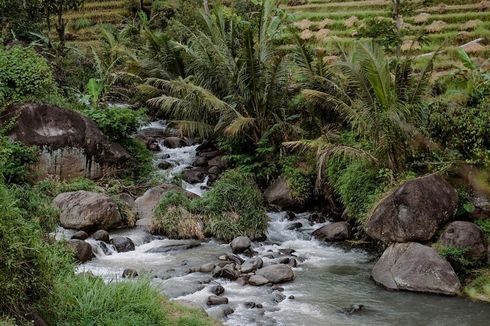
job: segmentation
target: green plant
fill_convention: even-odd
[[[141,126],[147,122],[147,117],[144,110],[133,110],[129,108],[111,107],[105,109],[89,108],[83,111],[85,115],[95,122],[104,133],[113,140],[118,141],[130,138],[137,130]]]
[[[92,26],[96,24],[91,20],[87,18],[79,18],[74,22],[73,27],[76,30],[81,30]]]
[[[0,183],[0,262],[0,292],[2,296],[0,303],[0,314],[6,314],[14,317],[18,317],[28,310],[28,307],[49,295],[56,280],[59,276],[63,275],[72,269],[71,260],[61,243],[53,243],[45,238],[43,233],[37,223],[31,220],[31,216],[25,216],[26,211],[18,207],[16,199],[4,185]]]
[[[310,200],[312,196],[314,188],[316,172],[314,158],[313,160],[310,153],[303,153],[303,155],[290,155],[285,157],[282,161],[282,173],[286,180],[290,188],[293,199],[303,204]]]
[[[0,45],[0,100],[7,101],[18,101],[27,96],[39,97],[43,97],[57,92],[51,69],[45,59],[30,47],[13,46],[9,48]]]
[[[372,17],[365,19],[359,27],[357,37],[362,38],[370,38],[381,45],[387,51],[392,51],[397,47],[401,46],[402,42],[402,36],[396,28],[395,23],[392,19],[387,18],[383,17]]]
[[[488,237],[490,237],[490,219],[479,219],[475,221],[474,221],[482,230],[486,235]]]
[[[123,171],[123,175],[129,173],[136,180],[140,180],[149,179],[155,170],[154,163],[154,157],[152,152],[146,147],[144,143],[136,139],[132,138],[128,138],[120,141],[120,143],[130,154],[136,163],[135,167],[130,171]]]
[[[100,278],[88,276],[73,276],[60,279],[46,303],[40,306],[40,310],[48,323],[54,325],[99,325],[103,326],[118,325],[138,325],[159,326],[196,325],[202,326],[214,324],[203,313],[184,308],[169,302],[145,279],[129,282],[114,282],[107,284]]]
[[[470,271],[472,269],[476,267],[477,263],[469,258],[467,255],[468,249],[466,248],[461,248],[450,246],[443,246],[439,244],[436,244],[435,247],[439,254],[440,255],[448,260],[451,264],[457,273],[463,276],[467,275]]]
[[[481,301],[490,302],[490,271],[487,267],[487,269],[483,269],[479,270],[473,272],[472,279],[464,288],[464,292],[472,299]]]
[[[30,166],[38,161],[38,149],[34,147],[28,147],[19,142],[14,141],[2,135],[0,130],[0,174],[7,183],[21,183],[26,181],[31,174]]]

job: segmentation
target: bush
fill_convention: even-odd
[[[44,58],[29,47],[14,46],[10,48],[0,47],[0,102],[17,101],[27,96],[39,97],[43,97],[57,92],[51,69]]]
[[[130,173],[133,178],[137,180],[147,179],[152,173],[155,169],[153,161],[154,159],[153,153],[140,141],[136,139],[131,138],[120,141],[120,143],[129,153],[136,163],[135,167]]]
[[[61,244],[52,243],[44,238],[41,229],[36,222],[32,221],[29,216],[23,216],[23,210],[18,208],[16,200],[4,185],[0,184],[0,292],[2,296],[0,303],[0,315],[20,316],[32,304],[46,297],[51,291],[58,276],[63,275],[72,269],[70,256],[64,249]]]
[[[130,138],[138,129],[147,122],[147,116],[143,110],[133,110],[129,108],[110,107],[104,109],[90,108],[83,111],[84,114],[96,123],[101,130],[110,138],[115,141],[119,141]]]
[[[334,157],[328,161],[327,170],[327,177],[330,184],[346,209],[349,217],[358,220],[365,220],[369,211],[382,192],[384,185],[378,171],[373,165],[366,161],[362,160],[351,160],[345,157]]]
[[[282,167],[283,175],[286,179],[291,190],[291,194],[294,200],[302,204],[303,204],[310,200],[313,193],[316,173],[315,168],[315,163],[312,161],[314,157],[307,157],[306,153],[301,156],[288,156],[282,160]]]
[[[92,26],[96,24],[91,20],[87,18],[78,18],[74,23],[73,28],[78,31]]]
[[[473,279],[466,287],[465,285],[464,291],[471,299],[483,301],[490,302],[490,269],[481,269],[483,270],[478,270],[474,272]]]
[[[439,254],[443,257],[451,264],[458,275],[465,276],[470,272],[470,270],[476,267],[477,263],[469,258],[467,255],[468,249],[464,248],[460,248],[451,246],[446,247],[436,243],[435,247]]]
[[[0,130],[0,174],[7,183],[18,183],[25,182],[31,174],[29,167],[32,164],[37,162],[39,153],[36,147],[28,147],[19,142],[13,141],[6,137],[2,136]]]
[[[205,317],[204,313],[183,308],[164,299],[155,288],[151,287],[150,283],[144,279],[130,282],[118,282],[106,284],[102,279],[89,276],[71,276],[58,282],[55,291],[46,301],[47,305],[40,305],[39,310],[44,312],[44,318],[49,325],[98,325],[102,326],[117,325],[136,325],[160,326],[182,325],[195,326],[214,325],[209,319]]]

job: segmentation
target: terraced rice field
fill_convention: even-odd
[[[422,0],[413,0],[417,7],[409,17],[403,17],[403,27],[407,32],[402,50],[407,53],[418,55],[434,51],[442,47],[443,52],[436,64],[436,69],[445,70],[455,67],[454,50],[470,41],[483,38],[479,44],[466,46],[465,50],[471,55],[482,61],[490,56],[490,47],[488,43],[490,39],[490,1],[482,0],[459,0],[431,1],[430,6],[424,6]],[[288,6],[288,0],[283,0],[282,8],[289,14],[291,20],[302,38],[320,47],[325,47],[333,52],[336,44],[347,45],[353,42],[359,26],[365,19],[379,17],[390,18],[391,0],[309,0],[306,5]],[[413,40],[422,34],[426,43],[412,45]]]

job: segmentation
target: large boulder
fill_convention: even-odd
[[[288,265],[280,264],[271,265],[261,268],[255,274],[263,277],[269,281],[269,282],[274,284],[286,282],[293,280],[295,276],[293,270]]]
[[[182,139],[178,137],[168,137],[164,139],[164,145],[165,147],[174,149],[175,148],[180,148],[186,146],[186,142]]]
[[[351,231],[348,222],[335,222],[337,223],[332,223],[324,226],[314,231],[312,234],[316,239],[327,241],[342,241],[347,240],[350,236]]]
[[[80,263],[83,263],[92,259],[93,255],[92,248],[90,244],[82,240],[74,239],[67,241],[68,246],[73,253],[74,253],[76,261]]]
[[[140,197],[135,200],[135,207],[137,214],[137,220],[143,220],[143,219],[147,221],[147,225],[151,224],[151,220],[154,216],[155,210],[162,196],[168,192],[173,191],[180,192],[185,194],[190,198],[194,198],[197,196],[187,191],[176,185],[170,184],[162,184],[162,185],[152,188],[148,190]]]
[[[65,228],[81,230],[90,230],[103,229],[108,230],[113,229],[121,225],[122,221],[121,216],[116,203],[107,195],[99,193],[83,191],[60,193],[53,201],[54,206],[60,210],[60,224]]]
[[[128,237],[118,236],[119,237],[115,237],[110,240],[110,243],[116,248],[117,252],[125,252],[134,251],[135,249],[135,245],[133,241],[129,238]]]
[[[267,203],[272,206],[277,206],[281,208],[288,208],[296,206],[300,203],[293,198],[291,189],[286,179],[281,176],[266,189],[264,193],[264,198]]]
[[[464,221],[454,221],[446,227],[440,237],[439,242],[442,245],[446,247],[454,247],[468,250],[466,254],[472,259],[476,261],[485,260],[487,257],[487,243],[485,235],[479,226],[473,223]]]
[[[35,178],[41,179],[50,176],[65,179],[80,177],[85,177],[94,179],[113,174],[122,169],[132,166],[134,162],[128,152],[119,145],[110,141],[97,126],[94,122],[75,111],[44,104],[31,104],[11,105],[0,117],[0,126],[11,121],[15,121],[12,128],[8,130],[9,137],[26,145],[39,147],[41,153],[37,164],[31,169],[36,173]]]
[[[456,191],[443,177],[433,174],[406,182],[392,193],[379,202],[374,211],[367,224],[366,231],[368,235],[375,239],[381,240],[385,242],[395,242],[428,241],[432,238],[440,225],[453,217],[458,205],[458,196]]]
[[[450,295],[454,295],[460,290],[461,286],[459,279],[450,264],[437,253],[435,249],[415,242],[393,244],[388,247],[374,267],[371,274],[375,282],[380,284],[391,290],[402,290],[433,293]]]

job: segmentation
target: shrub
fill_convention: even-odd
[[[43,238],[43,234],[37,223],[31,220],[29,216],[23,216],[23,210],[18,208],[16,200],[4,185],[0,184],[0,262],[0,292],[2,296],[0,303],[0,313],[12,316],[18,316],[25,312],[28,306],[46,297],[51,291],[57,277],[72,269],[69,256],[60,244],[50,242]]]
[[[2,136],[0,130],[0,175],[2,175],[4,180],[9,183],[18,183],[25,182],[30,175],[30,171],[29,166],[38,161],[38,150],[34,147],[28,147],[19,142],[13,141],[6,137]]]
[[[180,307],[165,300],[156,289],[152,287],[148,281],[140,280],[129,282],[117,282],[106,284],[102,279],[89,276],[71,276],[66,279],[62,279],[57,283],[55,291],[46,301],[46,305],[41,305],[39,311],[43,311],[45,320],[51,325],[98,325],[102,326],[117,325],[146,325],[151,326],[190,325],[210,325],[214,324],[203,313]]]
[[[130,171],[131,177],[137,180],[147,179],[152,173],[155,169],[153,161],[154,160],[153,153],[140,141],[136,139],[131,138],[120,141],[120,143],[129,153],[136,163],[136,166]]]
[[[315,168],[315,164],[312,157],[307,157],[306,153],[301,156],[288,156],[282,160],[282,166],[283,176],[285,177],[290,188],[293,199],[303,204],[307,202],[311,197],[313,193],[316,173]]]
[[[92,26],[96,24],[91,20],[87,18],[78,18],[74,23],[73,27],[75,30],[79,30],[87,28]]]
[[[439,244],[436,244],[435,247],[439,254],[447,260],[452,265],[454,269],[458,274],[458,275],[465,276],[469,273],[471,269],[476,267],[477,263],[469,258],[467,255],[468,249],[464,248],[460,248],[451,246],[443,246]]]
[[[44,58],[29,47],[14,46],[10,48],[0,47],[0,102],[5,101],[18,101],[24,97],[28,96],[39,97],[43,97],[57,92],[51,69]]]
[[[88,117],[93,120],[104,133],[114,141],[118,141],[130,138],[137,130],[140,127],[147,122],[147,116],[143,110],[133,110],[129,108],[112,107],[103,109],[92,108],[86,109],[83,113]]]
[[[477,300],[483,301],[490,302],[490,269],[483,269],[482,270],[478,270],[474,272],[473,280],[464,288],[464,292],[471,298]]]

